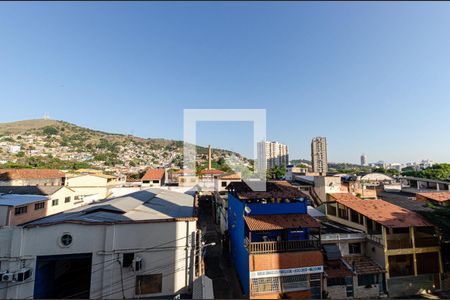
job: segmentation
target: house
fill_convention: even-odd
[[[144,189],[144,187],[163,186],[165,182],[165,170],[163,169],[148,169],[145,174],[141,179],[142,185],[141,185]]]
[[[362,200],[349,193],[336,193],[328,195],[326,206],[326,214],[327,218],[337,223],[360,230],[367,234],[368,240],[365,245],[365,254],[386,270],[385,283],[386,290],[390,297],[402,297],[416,294],[422,290],[439,290],[441,286],[441,275],[443,271],[439,240],[434,226],[416,213],[382,200]]]
[[[240,182],[242,178],[241,179],[241,174],[238,172],[239,173],[219,174],[214,175],[215,185],[215,191],[222,192],[226,191],[226,187],[232,182]]]
[[[39,204],[35,207],[32,206],[32,203],[28,204],[26,211],[21,213],[19,218],[13,218],[17,220],[11,220],[10,225],[15,225],[30,221],[39,218],[62,212],[67,210],[87,204],[100,199],[87,195],[79,195],[73,190],[65,186],[0,186],[0,195],[5,194],[5,196],[10,194],[20,195],[34,195],[47,196],[48,199],[43,204]]]
[[[201,253],[197,242],[197,219],[194,213],[194,196],[153,188],[116,198],[74,209],[27,223],[20,227],[9,228],[5,227],[0,229],[0,245],[1,261],[0,272],[11,274],[8,278],[16,282],[0,281],[0,299],[21,299],[25,298],[56,299],[67,298],[90,299],[149,298],[173,298],[178,295],[185,297],[191,293],[192,284],[195,278],[195,262],[198,258],[196,254]]]
[[[0,169],[0,186],[60,186],[64,185],[65,173],[61,171],[53,169]]]
[[[385,294],[384,281],[385,270],[366,253],[368,239],[366,234],[362,231],[350,228],[327,220],[328,221],[321,221],[321,239],[325,255],[324,289],[328,297],[337,299],[352,298],[376,298]]]
[[[420,201],[424,201],[430,203],[434,205],[443,206],[450,206],[450,192],[443,191],[441,192],[420,192],[416,193],[416,200]]]
[[[85,173],[83,174],[68,174],[66,180],[66,186],[75,191],[77,195],[94,195],[98,199],[103,199],[109,197],[111,194],[111,189],[112,189],[120,185],[120,182],[118,181],[116,176],[108,175],[100,173]]]
[[[27,195],[5,194],[0,194],[0,227],[7,226],[12,226],[20,224],[46,216],[47,214],[48,203],[49,197],[41,195]]]
[[[232,182],[228,187],[228,225],[232,258],[245,295],[251,299],[281,298],[285,296],[296,298],[320,298],[322,289],[323,257],[321,252],[320,233],[320,224],[313,218],[307,214],[307,200],[306,195],[294,187],[274,182],[266,182],[266,191],[253,191],[245,182]]]
[[[172,173],[172,180],[173,180],[178,183],[178,186],[183,187],[190,187],[194,186],[198,184],[198,178],[196,175],[195,171],[190,169],[184,168],[186,169],[181,169]]]

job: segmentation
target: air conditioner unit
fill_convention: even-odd
[[[14,273],[3,273],[1,276],[1,281],[4,282],[9,282],[14,281]]]
[[[142,270],[143,264],[143,258],[141,257],[136,257],[133,259],[133,263],[132,266],[134,271],[138,271]]]
[[[15,273],[15,275],[16,281],[21,282],[26,280],[27,279],[31,277],[31,269],[29,268],[23,268]]]

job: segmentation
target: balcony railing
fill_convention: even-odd
[[[248,237],[246,240],[246,246],[250,254],[262,254],[273,253],[288,252],[303,251],[312,250],[316,250],[320,249],[320,240],[306,240],[284,241],[278,241],[256,242],[249,242]]]

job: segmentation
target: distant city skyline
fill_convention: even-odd
[[[192,2],[174,3],[152,2],[110,3],[70,2],[19,3],[0,3],[0,43],[2,55],[0,63],[0,103],[3,107],[0,122],[39,118],[46,114],[51,118],[66,121],[89,128],[144,137],[183,140],[183,108],[254,108],[267,110],[267,138],[288,145],[291,159],[310,159],[310,140],[317,135],[327,137],[329,162],[346,162],[358,164],[361,153],[365,153],[371,162],[380,161],[405,163],[429,159],[439,162],[450,162],[450,140],[444,137],[449,130],[450,96],[450,40],[446,31],[450,26],[450,3],[381,3],[243,2]],[[251,124],[204,124],[198,131],[199,145],[234,150],[251,158]]]

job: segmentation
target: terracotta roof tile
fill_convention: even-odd
[[[363,200],[348,193],[334,193],[329,195],[339,203],[365,216],[370,219],[379,223],[387,227],[396,228],[415,226],[415,227],[428,226],[433,226],[428,222],[416,213],[385,201],[381,199],[371,200]]]
[[[5,181],[23,179],[52,179],[63,178],[65,177],[65,173],[61,171],[54,169],[0,169],[0,181]]]
[[[204,175],[214,175],[222,174],[226,173],[220,170],[212,169],[205,169],[201,171],[201,174]]]
[[[450,201],[450,192],[423,192],[415,194],[424,197],[428,199],[440,202],[443,202]]]
[[[244,218],[247,225],[251,231],[279,230],[286,229],[310,228],[315,227],[320,227],[320,223],[313,218],[307,214],[285,214],[281,215],[265,215],[245,216]]]
[[[266,182],[266,191],[253,191],[246,183],[241,181],[242,182],[231,182],[226,188],[230,191],[236,193],[238,197],[242,200],[247,199],[275,198],[303,198],[308,196],[292,185],[288,185],[284,182],[280,181],[276,182]]]
[[[334,278],[352,276],[353,274],[351,270],[339,259],[337,260],[326,260],[324,266],[324,270],[326,273],[328,278]]]
[[[165,170],[163,169],[148,169],[142,179],[143,180],[162,180],[162,179],[164,175]]]

